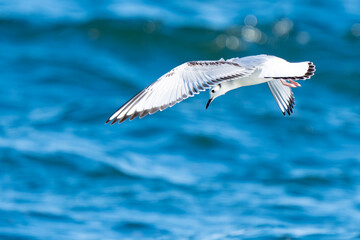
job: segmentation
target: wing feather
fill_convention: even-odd
[[[117,110],[106,122],[107,123],[111,121],[111,125],[118,121],[120,123],[129,118],[132,120],[138,117],[142,118],[149,114],[154,114],[155,112],[164,110],[189,97],[191,97],[214,86],[220,82],[235,80],[249,75],[254,71],[253,68],[247,68],[237,63],[220,60],[221,61],[198,61],[185,63],[175,68],[161,77],[156,81],[151,84],[132,98]]]
[[[293,110],[295,103],[295,99],[293,94],[291,88],[283,85],[279,79],[278,79],[267,82],[267,83],[272,94],[277,104],[281,110],[285,117],[285,112],[290,116],[293,111]]]

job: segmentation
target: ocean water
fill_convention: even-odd
[[[252,1],[149,1],[145,0],[127,1],[110,0],[105,2],[60,0],[5,0],[0,3],[0,239],[202,239],[206,240],[237,239],[360,239],[360,2],[356,0],[320,1],[297,0],[285,1],[256,0]],[[301,88],[294,89],[296,100],[295,113],[290,117],[283,117],[266,85],[241,88],[217,99],[205,110],[208,94],[204,93],[151,116],[110,126],[103,124],[113,112],[136,93],[174,67],[190,60],[212,60],[261,54],[275,55],[291,61],[313,61],[317,69],[314,78],[303,82]]]

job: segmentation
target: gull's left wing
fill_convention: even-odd
[[[282,81],[277,79],[267,82],[267,83],[272,94],[277,104],[281,110],[284,116],[285,116],[285,112],[290,116],[293,111],[293,109],[295,105],[295,100],[294,96],[290,87],[285,86],[280,82]]]
[[[295,103],[295,99],[291,89],[287,86],[284,86],[281,81],[285,81],[304,80],[311,78],[314,74],[315,70],[315,66],[312,62],[308,62],[290,63],[284,60],[279,58],[273,57],[269,61],[265,62],[261,75],[265,78],[273,79],[267,83],[274,98],[281,110],[285,117],[285,112],[290,116],[293,110]]]

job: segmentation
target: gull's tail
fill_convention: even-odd
[[[270,59],[266,62],[265,62],[261,72],[260,77],[276,79],[291,80],[304,80],[309,78],[314,75],[315,70],[315,66],[312,62],[308,62],[291,63],[279,58],[275,57]]]
[[[314,74],[315,70],[315,66],[312,62],[308,62],[290,63],[282,59],[278,58],[274,58],[265,63],[261,74],[264,78],[268,78],[273,79],[267,83],[272,94],[277,104],[285,116],[285,112],[290,116],[293,110],[295,103],[295,99],[293,94],[291,88],[283,85],[281,81],[284,80],[303,80],[311,78]]]

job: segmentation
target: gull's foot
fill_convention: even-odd
[[[289,81],[283,80],[281,79],[282,84],[285,86],[291,87],[292,88],[301,87],[301,85],[299,83],[292,80],[287,80]]]

